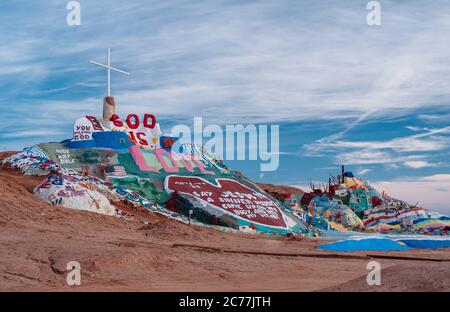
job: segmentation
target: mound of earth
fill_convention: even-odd
[[[373,288],[356,281],[363,281],[367,273],[366,265],[369,260],[366,252],[356,252],[341,254],[317,250],[315,246],[324,240],[275,237],[265,237],[258,235],[225,233],[209,228],[184,224],[145,210],[139,211],[132,207],[128,207],[135,217],[131,220],[50,205],[32,194],[32,189],[43,177],[24,176],[11,169],[0,167],[0,291],[50,290],[163,291],[306,291],[325,289],[330,290],[448,290],[448,283],[434,282],[450,274],[449,258],[450,254],[448,250],[392,252],[380,255],[408,257],[412,260],[392,259],[377,259],[392,278],[386,276],[382,288]],[[66,265],[73,260],[81,264],[81,286],[71,286],[66,283]],[[418,270],[427,272],[419,277],[411,272]],[[418,258],[428,258],[436,261],[424,261]]]
[[[266,183],[258,183],[257,185],[262,189],[267,192],[270,193],[291,194],[302,194],[305,192],[301,189],[296,187],[281,185],[277,185]]]

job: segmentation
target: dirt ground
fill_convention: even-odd
[[[212,229],[185,225],[151,213],[139,213],[137,220],[131,221],[49,205],[32,195],[31,190],[43,177],[25,177],[8,168],[0,168],[0,291],[79,291],[294,291],[450,291],[450,250],[417,250],[402,252],[384,252],[334,253],[319,250],[314,247],[324,241],[316,239],[267,238],[253,235],[223,233]],[[368,286],[366,282],[367,271],[366,266],[370,260],[380,261],[382,286]],[[69,287],[66,282],[66,264],[71,261],[78,261],[81,265],[81,285]],[[406,259],[385,259],[384,256],[410,258]]]

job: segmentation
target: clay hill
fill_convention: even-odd
[[[276,185],[268,183],[258,183],[257,185],[265,191],[269,193],[289,194],[302,194],[305,192],[301,189],[296,187],[281,185]]]
[[[413,250],[405,252],[362,252],[338,253],[319,250],[314,247],[324,239],[305,239],[290,237],[264,237],[260,235],[226,233],[209,228],[185,224],[146,210],[140,210],[119,202],[120,208],[132,214],[133,218],[127,219],[48,204],[32,193],[33,189],[44,177],[25,176],[13,169],[2,166],[0,170],[0,285],[0,291],[24,290],[99,290],[196,291],[231,290],[264,291],[275,290],[284,291],[343,290],[384,291],[388,290],[450,291],[450,252],[445,250]],[[366,282],[366,265],[371,258],[381,262],[384,272],[382,286],[368,286]],[[71,261],[78,261],[81,265],[81,285],[69,287],[66,282],[66,265]],[[1,153],[0,160],[9,154]]]

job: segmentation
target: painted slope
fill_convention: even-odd
[[[49,166],[51,170],[68,170],[82,176],[94,177],[111,184],[117,190],[128,190],[155,206],[164,205],[177,193],[189,193],[189,202],[208,213],[210,219],[202,222],[214,224],[213,219],[225,219],[224,224],[238,230],[247,230],[273,234],[300,233],[304,234],[309,233],[307,226],[284,207],[271,198],[250,181],[227,168],[218,165],[206,155],[194,147],[186,148],[178,153],[171,153],[162,148],[146,149],[132,143],[125,132],[105,131],[92,132],[92,138],[83,144],[68,140],[61,142],[41,143],[26,150],[35,157],[40,157],[41,166]],[[89,190],[75,189],[70,184],[55,186],[50,190],[42,190],[42,187],[36,189],[36,194],[56,200],[58,194],[66,196],[64,200],[67,206],[72,207],[71,197],[84,193],[78,198],[78,206],[96,207],[98,202],[104,202],[105,211],[111,211],[104,200],[98,199],[95,204],[87,201],[90,196]],[[201,193],[196,193],[179,184],[202,180]],[[239,203],[218,204],[214,201],[225,197],[246,199]],[[14,165],[20,167],[20,162],[25,168],[29,159],[16,157]],[[29,174],[36,174],[40,169],[28,168]],[[199,202],[208,203],[207,207],[198,204]],[[87,202],[81,204],[84,195]],[[170,187],[165,189],[166,180]],[[55,178],[49,183],[54,185]],[[69,181],[67,177],[62,181]]]
[[[331,185],[331,179],[327,190],[316,189],[312,192],[303,194],[301,201],[302,208],[311,213],[317,214],[330,221],[338,222],[350,229],[356,230],[360,230],[364,228],[369,231],[384,233],[412,233],[438,235],[448,235],[450,228],[450,218],[431,212],[424,208],[409,204],[405,201],[393,198],[376,190],[367,182],[353,176],[352,172],[344,172],[342,177],[333,178],[335,183]]]

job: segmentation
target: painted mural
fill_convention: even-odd
[[[248,187],[235,180],[222,178],[217,180],[213,183],[198,177],[190,177],[171,175],[166,177],[165,182],[165,190],[170,193],[177,192],[195,200],[201,201],[204,205],[209,207],[212,214],[219,218],[224,215],[231,216],[244,223],[250,225],[259,225],[282,229],[287,229],[287,224],[286,219],[280,207],[272,200],[262,193]]]
[[[111,203],[117,201],[96,184],[86,183],[85,177],[89,177],[113,188],[114,194],[148,201],[147,208],[168,214],[184,220],[189,216],[204,224],[224,226],[241,231],[274,234],[299,233],[303,235],[314,235],[305,223],[286,208],[261,190],[252,182],[211,157],[204,149],[198,146],[184,144],[176,151],[172,150],[173,143],[178,139],[162,135],[159,125],[153,115],[149,114],[140,117],[136,114],[130,114],[123,120],[115,114],[108,120],[99,120],[92,116],[84,116],[74,123],[72,139],[60,142],[42,143],[28,149],[13,159],[14,164],[31,173],[40,172],[50,174],[35,190],[35,194],[53,204],[59,204],[69,208],[77,208],[112,215],[121,215]],[[173,202],[181,203],[181,209],[172,209]],[[194,209],[196,214],[190,216],[189,211]]]
[[[123,120],[115,113],[107,120],[99,120],[92,116],[84,116],[74,123],[72,138],[61,142],[42,143],[28,148],[6,160],[10,165],[30,174],[47,175],[46,179],[34,189],[34,193],[50,203],[70,208],[87,210],[110,215],[123,216],[122,212],[113,205],[121,200],[136,204],[178,220],[206,225],[218,226],[246,232],[284,235],[290,233],[313,236],[319,231],[364,231],[398,233],[446,234],[450,228],[450,218],[443,216],[431,216],[427,210],[379,193],[366,182],[353,176],[352,172],[344,172],[331,183],[331,179],[326,189],[316,188],[298,198],[298,206],[293,208],[268,194],[240,173],[233,171],[220,161],[210,156],[204,148],[191,144],[180,145],[175,152],[172,147],[178,138],[163,135],[154,115],[148,114],[141,116],[130,114]]]
[[[340,176],[330,178],[329,184],[320,188],[312,185],[312,192],[303,194],[300,202],[302,208],[310,214],[318,216],[326,220],[344,225],[347,229],[370,232],[391,233],[411,233],[435,235],[448,235],[450,228],[450,218],[435,213],[433,214],[426,209],[389,196],[374,189],[368,182],[356,177],[350,172],[343,172]]]

